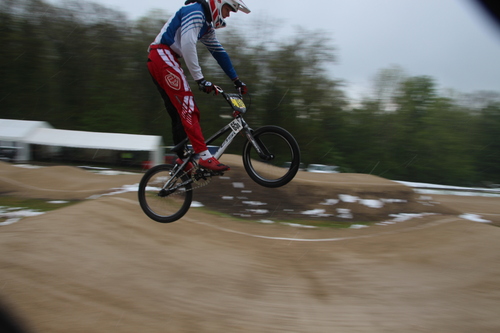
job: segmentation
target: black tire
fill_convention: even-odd
[[[178,220],[184,216],[189,209],[191,205],[193,193],[192,194],[191,182],[181,186],[172,193],[168,194],[163,188],[167,181],[171,179],[171,172],[173,165],[162,164],[152,168],[145,173],[140,182],[138,192],[138,197],[140,205],[145,214],[153,220],[162,223],[170,223]],[[181,177],[175,180],[171,185],[176,186],[190,179],[186,174]]]
[[[251,142],[247,141],[244,147],[243,154],[243,163],[247,173],[251,179],[260,185],[267,187],[274,188],[283,186],[290,182],[295,176],[300,166],[300,150],[298,144],[292,135],[283,128],[275,126],[264,126],[254,131],[253,135],[259,146],[273,157],[269,160],[263,159],[259,156]]]

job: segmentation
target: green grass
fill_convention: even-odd
[[[50,201],[60,201],[58,200],[30,199],[7,196],[0,196],[0,206],[12,208],[17,208],[30,209],[38,211],[45,212],[57,209],[71,205],[76,203],[78,201],[66,201],[63,203],[50,203]]]

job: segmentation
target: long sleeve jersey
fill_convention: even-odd
[[[237,78],[236,72],[226,51],[218,40],[214,29],[211,23],[211,18],[207,19],[202,3],[196,2],[184,6],[173,16],[169,20],[163,27],[151,45],[156,45],[160,44],[167,45],[176,53],[184,59],[190,73],[194,80],[199,80],[204,78],[198,59],[196,44],[198,40],[204,44],[230,79],[233,80]]]

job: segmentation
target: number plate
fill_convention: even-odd
[[[245,113],[246,111],[246,106],[244,102],[239,95],[233,94],[228,94],[228,100],[233,110],[237,111],[241,113]]]
[[[241,119],[237,118],[238,119],[235,119],[229,124],[233,132],[238,133],[243,129],[243,125],[242,124]]]

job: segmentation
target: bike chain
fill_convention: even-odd
[[[189,171],[193,170],[191,177],[193,180],[193,185],[195,186],[192,186],[191,191],[197,188],[200,188],[206,186],[211,182],[212,178],[212,176],[203,178],[196,179],[196,174],[199,169],[196,169],[194,168]]]
[[[192,191],[195,189],[203,187],[208,185],[211,181],[214,176],[222,176],[223,174],[224,173],[216,174],[211,174],[204,176],[203,176],[198,173],[208,172],[195,167],[192,168],[186,171],[184,171],[183,175],[187,175],[188,176],[192,179],[193,183],[191,184],[193,184],[190,191]],[[189,175],[190,171],[192,173]]]
[[[202,178],[202,177],[197,178],[197,171],[201,169],[199,169],[194,167],[191,169],[183,172],[183,175],[186,175],[191,178],[193,182],[190,191],[192,191],[195,189],[200,188],[206,186],[211,182],[212,178],[212,176]],[[189,175],[190,171],[192,173]]]

